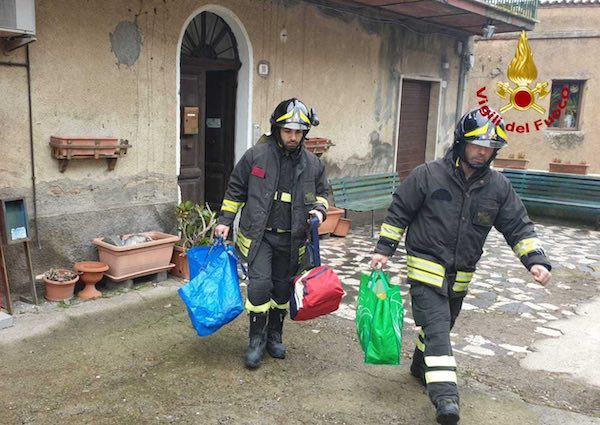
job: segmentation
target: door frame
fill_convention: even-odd
[[[439,124],[441,115],[442,97],[442,90],[443,80],[439,78],[433,78],[418,76],[414,76],[403,73],[400,77],[397,100],[397,110],[396,123],[394,131],[394,152],[393,171],[397,172],[398,141],[400,133],[400,120],[403,80],[413,80],[427,82],[431,83],[428,117],[426,142],[425,151],[425,161],[437,159],[439,147],[437,142],[439,130]]]
[[[202,12],[211,12],[222,18],[231,29],[236,39],[241,66],[238,72],[238,83],[236,91],[236,101],[234,147],[234,164],[238,161],[252,144],[252,136],[253,68],[253,51],[249,36],[241,20],[230,10],[224,7],[216,5],[207,5],[197,9],[188,16],[181,29],[177,45],[176,60],[176,139],[175,143],[176,169],[176,176],[180,175],[180,151],[181,113],[180,93],[181,59],[181,47],[185,31],[192,20]],[[181,200],[180,192],[177,199]]]

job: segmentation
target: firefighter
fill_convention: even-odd
[[[307,262],[306,247],[309,217],[316,216],[321,223],[326,217],[328,188],[324,167],[319,158],[304,148],[304,140],[311,126],[319,123],[316,114],[295,97],[281,102],[275,109],[270,118],[271,132],[261,137],[255,146],[247,150],[232,172],[221,208],[215,235],[227,238],[236,214],[241,211],[238,231],[236,237],[236,247],[248,264],[248,286],[245,307],[249,314],[249,341],[245,356],[245,365],[250,369],[259,368],[265,349],[274,358],[285,359],[286,349],[282,342],[283,323],[288,309],[292,277],[303,269]]]
[[[458,316],[487,236],[493,226],[502,233],[510,246],[537,283],[545,286],[551,278],[551,267],[524,206],[509,182],[501,173],[488,167],[500,149],[508,144],[503,120],[486,105],[485,109],[474,109],[464,115],[456,125],[453,144],[444,158],[423,164],[414,169],[396,191],[381,230],[371,262],[371,268],[383,268],[395,251],[402,237],[406,233],[405,246],[407,254],[407,280],[410,285],[413,317],[420,329],[410,371],[426,388],[431,401],[436,408],[436,421],[445,425],[457,424],[459,420],[459,396],[457,387],[456,370],[449,334]]]

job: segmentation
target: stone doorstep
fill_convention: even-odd
[[[14,326],[14,317],[4,312],[0,311],[0,329],[3,329]]]

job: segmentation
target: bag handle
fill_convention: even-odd
[[[310,225],[310,229],[311,235],[310,239],[313,246],[314,262],[316,264],[312,264],[316,267],[321,266],[321,262],[319,245],[319,241],[318,228],[320,223],[318,217],[312,216],[309,221]]]
[[[227,254],[236,260],[236,264],[240,264],[243,274],[243,279],[246,280],[248,275],[246,268],[239,257],[234,249],[228,249],[227,250],[228,246],[222,236],[218,236],[213,239],[213,242],[207,254],[205,262],[200,269],[200,271],[204,270],[208,265],[208,259],[213,250],[217,246],[222,246]]]
[[[382,270],[378,269],[373,269],[371,272],[368,287],[373,290],[375,285],[379,279],[380,280],[381,280],[383,287],[386,292],[389,290],[390,283],[389,282],[388,276]]]

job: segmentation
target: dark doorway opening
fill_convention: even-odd
[[[222,18],[210,12],[202,12],[190,22],[184,35],[181,50],[180,101],[181,109],[180,162],[180,174],[178,180],[183,201],[190,200],[199,204],[209,203],[211,208],[218,210],[224,194],[228,180],[234,165],[235,125],[235,108],[238,71],[241,65],[239,59],[236,40],[230,28]],[[190,123],[190,119],[198,121]]]
[[[402,181],[417,166],[425,162],[429,108],[430,99],[431,83],[426,81],[408,80],[403,80],[402,88],[400,118],[398,136],[398,146],[396,162],[396,169]]]

